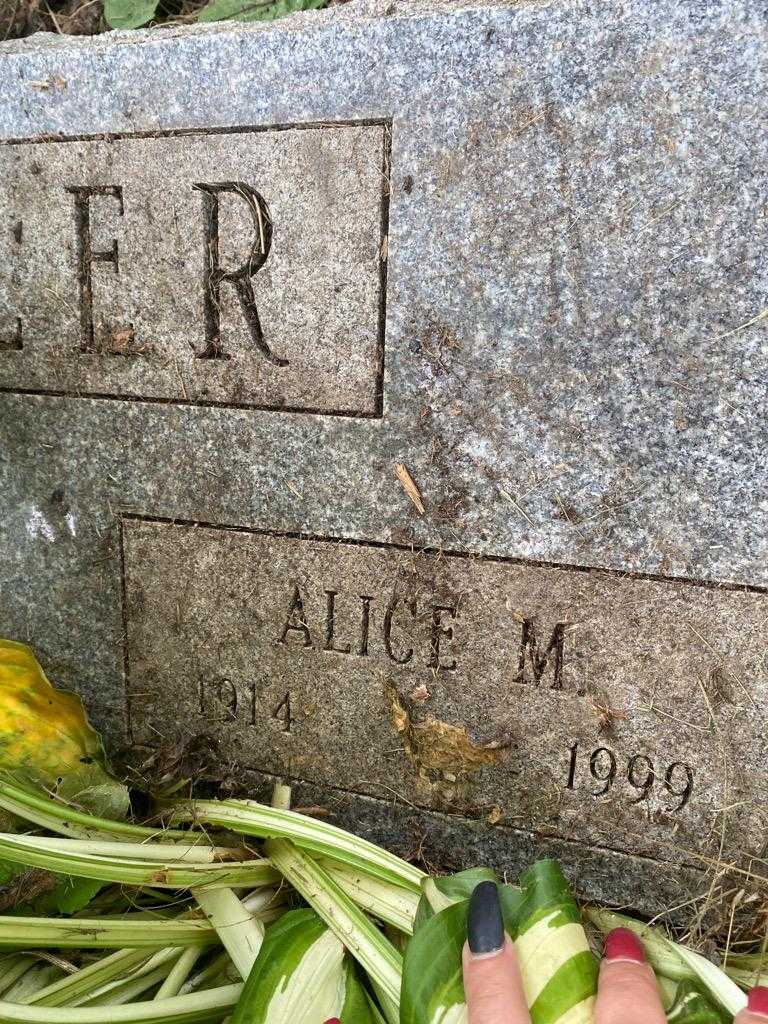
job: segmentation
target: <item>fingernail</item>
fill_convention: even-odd
[[[748,994],[748,1010],[754,1014],[761,1015],[768,1017],[768,987],[764,986],[759,986],[751,989]]]
[[[329,1019],[324,1023],[326,1024],[341,1024],[341,1022],[338,1018],[334,1017]]]
[[[637,935],[632,931],[626,928],[616,928],[606,936],[604,947],[604,960],[609,961],[627,961],[639,963],[645,963],[646,959],[643,946]]]
[[[505,933],[497,887],[495,883],[487,881],[479,884],[474,890],[470,899],[467,929],[468,942],[471,953],[475,956],[485,956],[499,952],[505,944]]]

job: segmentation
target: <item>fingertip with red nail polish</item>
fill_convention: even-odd
[[[748,994],[748,1009],[751,1013],[768,1018],[768,986],[758,986],[751,989]]]
[[[644,964],[646,960],[644,948],[641,941],[634,932],[626,928],[618,928],[611,931],[605,938],[604,951],[604,958],[606,962],[613,962],[620,961]]]

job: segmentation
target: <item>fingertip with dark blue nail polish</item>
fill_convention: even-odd
[[[493,882],[483,881],[475,888],[470,898],[467,928],[467,938],[470,951],[475,957],[499,952],[505,944],[505,932],[497,885]]]

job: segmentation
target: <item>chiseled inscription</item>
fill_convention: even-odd
[[[124,519],[124,538],[129,691],[134,741],[139,744],[183,743],[205,735],[220,745],[226,762],[471,817],[491,815],[495,821],[639,853],[708,856],[721,844],[744,853],[744,835],[755,852],[768,837],[765,814],[768,599],[763,593],[427,552]]]
[[[388,145],[388,126],[372,124],[26,143],[0,144],[0,221],[11,228],[0,233],[0,387],[22,390],[378,416],[381,394]]]

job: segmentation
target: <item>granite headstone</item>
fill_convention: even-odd
[[[276,776],[292,780],[295,803],[443,868],[490,860],[511,873],[545,852],[561,857],[583,893],[657,913],[709,890],[713,863],[750,869],[768,848],[768,501],[766,490],[768,155],[764,5],[756,0],[587,0],[487,4],[354,2],[272,23],[114,33],[88,41],[42,36],[0,46],[0,634],[32,643],[53,680],[80,692],[113,751],[129,745],[139,766],[197,756],[215,780],[265,796]]]

